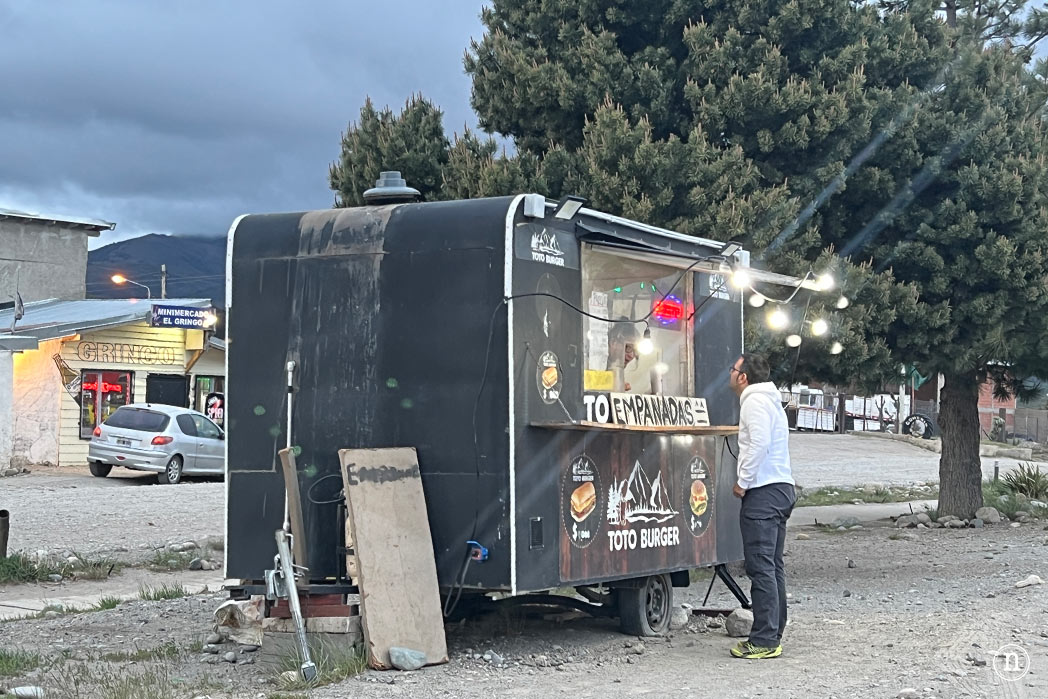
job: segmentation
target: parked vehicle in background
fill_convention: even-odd
[[[119,408],[94,430],[88,452],[89,471],[96,477],[106,477],[114,466],[141,471],[156,472],[160,484],[178,484],[184,475],[223,475],[225,471],[224,446],[225,435],[222,429],[200,412],[180,407],[156,404],[132,404]]]

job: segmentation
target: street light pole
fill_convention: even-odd
[[[116,274],[111,277],[111,279],[114,283],[119,284],[129,283],[141,287],[145,289],[147,293],[147,299],[151,299],[151,289],[146,285],[133,281],[120,274]]]
[[[161,264],[161,296],[162,300],[167,298],[166,286],[167,286],[167,275],[166,264]]]

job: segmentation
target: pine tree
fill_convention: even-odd
[[[757,338],[797,378],[814,376],[846,385],[873,387],[893,377],[903,362],[946,376],[942,407],[941,513],[968,516],[981,504],[976,389],[987,378],[1004,390],[1023,390],[1025,377],[1048,369],[1044,231],[1048,229],[1044,111],[1048,66],[1026,71],[1030,44],[1043,34],[1044,14],[1024,14],[1023,0],[1002,0],[996,5],[954,2],[943,22],[937,0],[884,0],[879,5],[836,0],[661,0],[582,3],[565,0],[496,0],[482,14],[486,35],[468,49],[464,65],[473,79],[473,105],[484,129],[513,139],[515,154],[500,153],[494,141],[466,133],[452,144],[442,139],[430,109],[410,103],[400,118],[365,107],[360,122],[344,136],[342,158],[332,169],[332,186],[348,204],[388,162],[396,162],[429,198],[501,195],[526,189],[551,195],[582,194],[596,207],[702,237],[741,240],[758,253],[761,266],[795,274],[834,269],[853,305],[834,316],[832,338],[806,340],[799,361],[776,334]],[[807,317],[832,310],[815,297]],[[397,128],[412,120],[427,127],[420,133]],[[824,351],[836,340],[846,348],[837,356]]]
[[[440,110],[422,96],[415,96],[407,102],[400,114],[395,116],[389,107],[377,112],[369,97],[361,109],[359,121],[351,125],[343,135],[339,159],[329,167],[330,188],[336,193],[335,207],[363,205],[363,191],[373,187],[380,173],[386,170],[397,170],[410,175],[409,185],[419,190],[424,198],[434,198],[439,194],[442,184],[442,168],[448,160],[448,140],[445,134]]]

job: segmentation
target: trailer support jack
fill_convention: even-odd
[[[703,602],[705,608],[714,584],[718,577],[721,579],[729,590],[737,599],[740,603],[743,609],[751,609],[751,603],[747,596],[727,569],[726,564],[718,564],[713,567],[716,575],[712,578]]]

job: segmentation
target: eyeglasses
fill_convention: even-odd
[[[743,372],[739,369],[733,366],[729,368],[729,373],[733,372],[737,372],[741,374],[743,374],[746,372]]]

